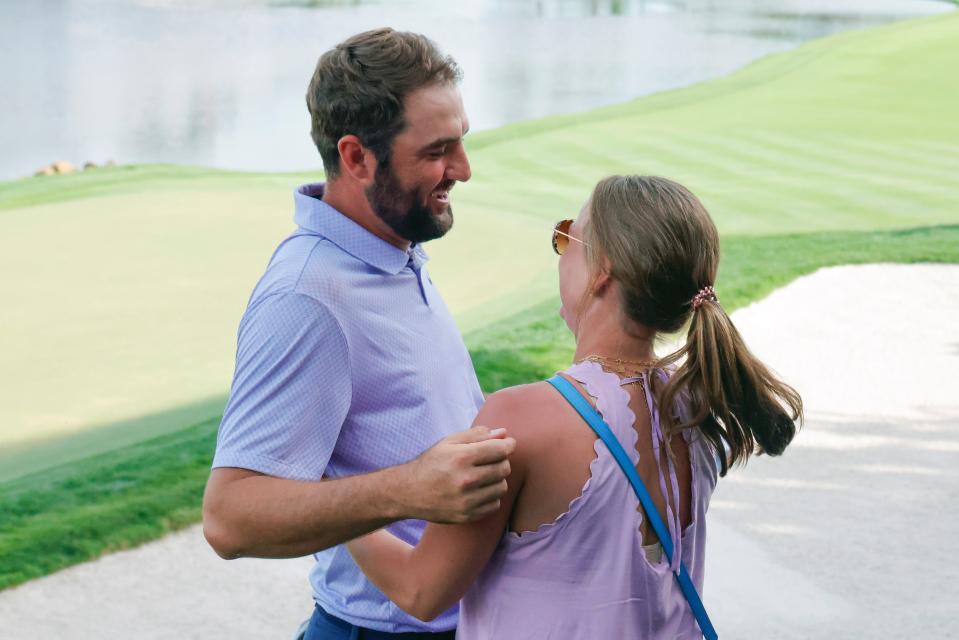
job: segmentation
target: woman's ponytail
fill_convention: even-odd
[[[686,345],[660,363],[667,366],[683,360],[660,392],[660,406],[673,407],[681,393],[689,397],[686,403],[690,410],[685,420],[663,411],[664,428],[676,430],[697,426],[719,454],[722,476],[732,465],[744,463],[752,453],[781,454],[794,437],[797,421],[801,421],[803,410],[801,397],[796,390],[783,382],[749,351],[732,321],[715,298],[694,305]]]
[[[599,182],[593,192],[585,234],[594,271],[608,264],[612,278],[619,284],[625,326],[639,325],[662,334],[676,333],[689,321],[687,341],[683,348],[660,361],[660,366],[678,366],[673,375],[654,389],[660,407],[676,407],[678,399],[690,409],[684,416],[674,416],[672,411],[662,411],[664,427],[674,431],[698,426],[720,458],[722,475],[734,464],[745,462],[752,453],[781,454],[795,435],[797,421],[802,420],[802,401],[797,391],[780,380],[750,353],[732,322],[719,303],[710,285],[716,280],[720,254],[718,231],[704,206],[688,189],[673,181],[655,176],[612,176]]]

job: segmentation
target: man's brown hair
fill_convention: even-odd
[[[371,150],[381,165],[388,165],[393,138],[404,129],[403,98],[411,92],[434,83],[457,83],[461,77],[461,72],[452,57],[443,55],[432,41],[420,34],[396,31],[390,28],[380,28],[355,35],[320,56],[305,97],[311,116],[311,136],[322,158],[328,180],[339,174],[338,140],[345,135],[356,135],[364,146]]]

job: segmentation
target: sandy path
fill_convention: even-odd
[[[959,496],[959,265],[872,265],[829,269],[799,280],[735,315],[737,323],[755,352],[802,392],[807,406],[807,425],[781,459],[758,458],[720,482],[711,510],[706,596],[718,629],[733,638],[957,638],[954,621],[959,617],[959,518],[953,509]]]
[[[38,638],[68,638],[78,640],[109,640],[125,638],[166,639],[291,638],[298,624],[311,613],[312,603],[307,577],[313,559],[277,560],[244,559],[228,562],[218,558],[206,544],[198,525],[132,550],[115,553],[0,593],[0,637],[4,640],[34,640]]]
[[[721,482],[712,506],[705,601],[722,636],[728,638],[768,638],[951,637],[946,625],[959,616],[959,586],[951,579],[959,566],[959,519],[951,509],[959,493],[959,265],[874,265],[827,269],[801,279],[734,316],[752,349],[802,392],[807,406],[807,425],[783,459],[756,459]],[[0,636],[7,640],[66,636],[72,638],[287,638],[312,607],[306,577],[311,560],[273,561],[260,560],[220,561],[206,546],[198,526],[137,549],[109,556],[0,593]]]

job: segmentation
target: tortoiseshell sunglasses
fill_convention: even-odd
[[[580,243],[585,247],[589,246],[584,241],[569,234],[569,231],[574,221],[570,219],[559,221],[554,227],[552,233],[552,248],[557,255],[562,255],[569,245],[569,240],[573,240]]]

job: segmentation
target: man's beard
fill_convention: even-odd
[[[377,167],[374,183],[364,192],[373,211],[399,236],[414,243],[420,243],[442,237],[451,229],[453,222],[452,208],[447,204],[446,215],[438,215],[433,213],[427,200],[422,201],[416,191],[404,189],[388,164],[381,164]]]

